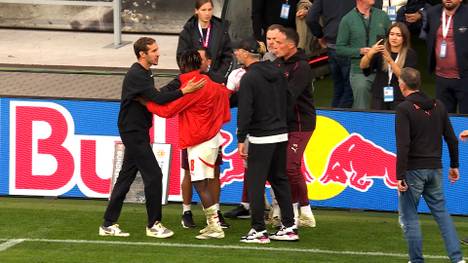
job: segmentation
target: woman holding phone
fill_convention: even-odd
[[[374,72],[376,73],[375,79],[372,85],[371,90],[372,97],[371,104],[371,109],[378,110],[394,110],[397,105],[404,100],[404,98],[399,88],[398,79],[402,68],[407,67],[415,68],[417,64],[417,54],[410,46],[410,34],[408,29],[404,23],[396,22],[390,26],[385,39],[381,39],[376,42],[365,56],[363,56],[360,62],[360,67],[363,71],[364,75],[369,75]]]

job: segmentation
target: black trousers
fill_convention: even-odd
[[[294,223],[293,207],[292,209],[290,184],[286,175],[286,154],[287,142],[264,144],[255,144],[250,142],[248,150],[248,168],[246,174],[246,182],[249,190],[248,193],[250,201],[251,217],[251,227],[257,231],[262,231],[266,229],[264,219],[264,211],[265,207],[264,198],[265,184],[268,179],[273,190],[281,210],[282,222],[285,227],[292,227]]]
[[[146,207],[148,218],[148,226],[150,227],[157,221],[161,221],[162,215],[162,209],[161,205],[162,199],[162,172],[151,148],[149,134],[146,132],[130,132],[121,135],[122,142],[125,146],[124,158],[121,171],[115,184],[103,219],[108,222],[117,222],[121,212],[123,203],[132,183],[136,177],[137,171],[140,171],[143,180],[146,203]]]
[[[468,114],[468,79],[467,77],[459,79],[449,79],[437,76],[436,79],[436,95],[437,99],[441,100],[449,113],[457,113],[457,107],[458,105],[459,113]]]

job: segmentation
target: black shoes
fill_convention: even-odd
[[[217,212],[220,224],[220,226],[224,229],[229,228],[230,226],[230,224],[226,222],[221,212],[221,211],[218,210]]]
[[[193,216],[191,211],[187,211],[183,213],[181,221],[181,224],[183,228],[192,228],[196,227],[196,224],[194,223]]]
[[[244,219],[250,218],[250,211],[246,209],[243,205],[240,205],[229,211],[224,213],[224,216],[228,218],[235,219],[237,218]]]

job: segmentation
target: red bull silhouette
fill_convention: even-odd
[[[356,133],[352,134],[335,147],[330,154],[326,168],[319,180],[321,183],[326,184],[333,182],[348,186],[358,191],[365,192],[373,185],[375,179],[383,179],[386,186],[392,189],[397,189],[396,170],[396,155],[386,150],[380,146]]]
[[[229,145],[233,144],[233,136],[228,132],[221,130],[222,135],[224,140],[222,147],[223,162],[228,163],[228,168],[224,169],[220,174],[220,183],[221,187],[228,185],[235,181],[240,182],[244,182],[244,168],[243,161],[240,157],[238,153],[237,147],[233,147],[233,150],[230,152],[226,152]]]

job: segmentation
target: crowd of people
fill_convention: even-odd
[[[253,36],[234,42],[230,39],[228,22],[213,15],[213,2],[209,0],[195,0],[194,15],[188,20],[179,36],[176,58],[182,74],[160,90],[155,90],[150,65],[157,65],[159,54],[158,45],[153,38],[141,38],[133,45],[138,62],[132,65],[124,80],[119,118],[119,129],[125,148],[124,162],[98,233],[104,236],[130,236],[117,225],[124,198],[137,172],[141,172],[145,186],[146,204],[148,215],[147,236],[166,238],[175,234],[161,224],[161,171],[151,151],[148,134],[152,113],[166,118],[179,115],[180,143],[184,176],[181,186],[183,199],[181,223],[184,228],[196,227],[191,210],[192,184],[200,196],[207,223],[196,239],[224,238],[223,228],[230,228],[219,208],[219,166],[222,162],[220,150],[220,127],[230,119],[229,107],[238,107],[237,128],[238,152],[245,161],[245,178],[241,204],[223,215],[228,218],[251,218],[251,229],[239,241],[247,243],[268,243],[272,240],[299,241],[298,227],[316,227],[316,221],[309,203],[307,188],[301,169],[301,161],[305,148],[315,129],[316,117],[314,102],[313,76],[308,60],[317,48],[326,49],[334,89],[332,107],[368,110],[394,110],[396,114],[397,168],[400,219],[408,245],[411,262],[423,262],[421,235],[416,215],[420,196],[425,198],[441,229],[451,262],[464,262],[455,229],[446,209],[440,184],[442,139],[448,142],[451,161],[448,179],[453,182],[458,181],[458,142],[446,113],[468,114],[468,49],[464,45],[468,40],[468,9],[460,0],[425,1],[421,0],[394,1],[362,0],[252,0],[252,20]],[[435,76],[437,99],[430,98],[421,91],[421,78],[418,69],[418,53],[410,46],[413,37],[423,37],[426,41],[429,69]],[[268,180],[271,186],[273,200],[270,214],[266,216],[265,184]],[[267,234],[265,218],[277,228],[275,232]],[[459,138],[467,138],[466,130]]]

